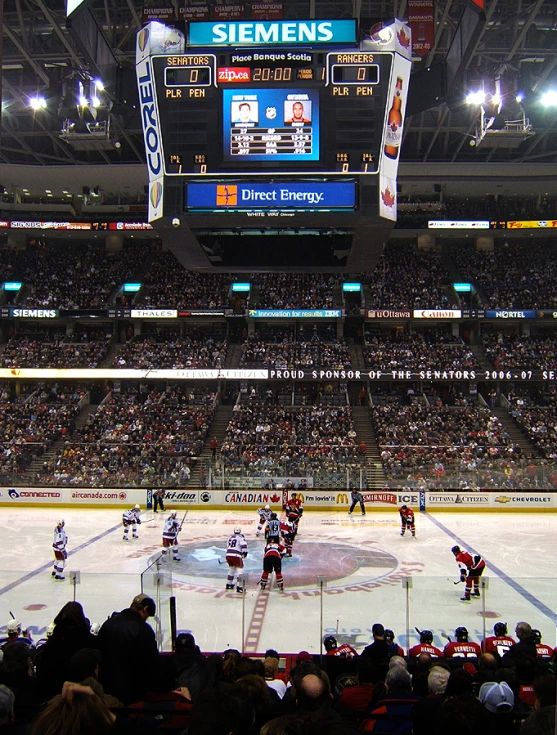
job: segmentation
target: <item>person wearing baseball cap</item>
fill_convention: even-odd
[[[126,705],[142,700],[146,692],[150,687],[156,674],[158,659],[158,649],[153,629],[146,620],[156,614],[156,605],[153,599],[142,592],[134,597],[129,608],[113,614],[100,628],[97,639],[102,655],[99,673],[99,679],[105,690],[117,697]]]

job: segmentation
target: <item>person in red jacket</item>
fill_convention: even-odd
[[[485,563],[481,556],[476,554],[473,557],[469,552],[460,549],[459,545],[454,545],[451,550],[460,569],[460,581],[466,584],[464,595],[461,599],[463,601],[470,601],[471,596],[480,597],[479,582],[481,576],[485,568]],[[472,586],[474,587],[473,593]]]
[[[412,537],[416,537],[415,521],[415,517],[414,512],[412,508],[406,505],[402,505],[399,510],[401,521],[401,536],[404,536],[407,528],[410,529]]]
[[[495,635],[482,640],[481,647],[483,653],[497,654],[501,657],[508,651],[510,647],[517,642],[507,634],[507,624],[504,622],[499,622],[495,624],[493,630]]]
[[[536,646],[536,654],[538,658],[548,659],[552,658],[553,654],[553,649],[549,646],[542,643],[542,639],[541,632],[537,629],[532,629],[532,638]]]
[[[348,658],[358,657],[358,653],[351,645],[346,643],[339,646],[334,636],[329,635],[324,638],[323,644],[325,648],[327,656],[332,656]]]
[[[456,641],[450,641],[445,647],[443,653],[446,658],[469,658],[480,657],[481,651],[479,644],[468,641],[468,632],[466,628],[461,626],[456,629],[455,632]]]
[[[409,649],[408,656],[412,658],[417,658],[422,653],[429,653],[432,657],[443,658],[443,652],[438,648],[433,645],[433,633],[429,630],[423,630],[419,632],[420,636],[420,643]]]

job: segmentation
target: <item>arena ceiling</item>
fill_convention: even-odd
[[[81,77],[96,76],[98,71],[79,33],[66,27],[65,0],[3,0],[2,77],[2,117],[0,151],[0,164],[15,164],[81,166],[85,164],[140,164],[145,161],[134,74],[134,41],[144,6],[160,6],[172,3],[131,0],[90,0],[89,7],[108,42],[109,51],[101,55],[108,82],[104,99],[110,124],[110,143],[95,150],[81,150],[60,137],[70,92]],[[486,22],[471,47],[463,81],[441,92],[439,103],[412,115],[407,124],[401,161],[425,164],[446,162],[489,165],[493,163],[554,163],[557,157],[557,108],[543,108],[538,97],[553,85],[557,90],[557,2],[553,0],[485,0]],[[359,17],[364,30],[377,21],[406,16],[406,0],[354,0],[294,2],[284,0],[285,18],[310,18],[313,9],[317,18]],[[520,118],[523,109],[529,128],[495,142],[495,135],[486,137],[476,146],[479,109],[465,104],[464,93],[482,86],[492,94],[497,83],[503,96],[503,113]],[[431,86],[420,80],[419,70],[434,69],[445,60],[465,5],[465,0],[435,0],[435,42],[428,56],[414,64],[416,84],[431,93]],[[32,112],[27,101],[33,95],[44,95],[47,108]],[[521,110],[512,107],[517,91],[525,95]]]

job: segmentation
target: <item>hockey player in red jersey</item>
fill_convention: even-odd
[[[327,656],[333,656],[347,658],[357,657],[358,655],[357,651],[349,644],[345,643],[338,646],[335,636],[329,635],[324,638],[323,644],[325,648]]]
[[[263,572],[259,583],[263,591],[265,590],[269,579],[269,575],[275,572],[277,585],[281,594],[284,592],[282,569],[282,558],[286,552],[285,547],[276,540],[273,539],[268,541],[265,547],[263,559]]]
[[[456,544],[451,550],[460,569],[460,582],[465,582],[466,587],[462,601],[470,601],[471,596],[480,598],[479,580],[485,568],[485,563],[481,556],[477,554],[473,556],[468,552],[459,548]],[[472,586],[474,587],[473,593]]]
[[[402,505],[399,510],[401,521],[401,536],[404,536],[407,528],[410,529],[412,537],[416,537],[415,523],[415,519],[414,512],[412,508],[406,505]]]
[[[549,646],[542,643],[542,639],[541,632],[537,629],[532,629],[532,638],[536,646],[536,654],[538,658],[548,659],[552,658],[553,654],[553,649]]]
[[[284,544],[286,550],[285,557],[292,557],[292,550],[293,544],[296,534],[294,523],[287,519],[280,521],[280,528],[281,534]]]
[[[469,658],[480,657],[481,651],[479,644],[468,641],[468,630],[464,627],[458,627],[455,632],[456,641],[452,641],[447,644],[443,651],[443,655],[447,658]]]
[[[226,590],[233,590],[235,585],[235,578],[238,573],[238,577],[236,589],[238,593],[243,593],[244,589],[241,583],[239,574],[244,567],[244,560],[248,554],[248,549],[245,537],[242,533],[240,527],[235,527],[232,534],[229,538],[227,544],[226,559],[229,569],[227,577]]]
[[[433,657],[442,658],[444,655],[440,649],[433,645],[433,633],[429,630],[421,630],[423,631],[418,631],[420,636],[420,643],[409,649],[408,656],[412,658],[417,658],[422,653],[428,653]]]
[[[298,527],[303,511],[303,503],[300,496],[293,491],[290,498],[283,504],[283,509],[286,513],[287,519],[293,523],[295,531],[295,535],[298,531]]]
[[[516,641],[507,634],[507,624],[504,622],[499,622],[495,624],[493,629],[494,635],[487,638],[482,641],[481,646],[482,653],[486,653],[497,654],[501,659],[504,655]]]

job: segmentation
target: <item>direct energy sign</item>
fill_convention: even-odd
[[[254,208],[308,210],[355,209],[355,183],[287,183],[283,184],[273,183],[264,184],[260,183],[255,184],[247,183],[221,184],[217,183],[199,184],[187,184],[187,210],[203,209],[215,211],[250,210]]]

